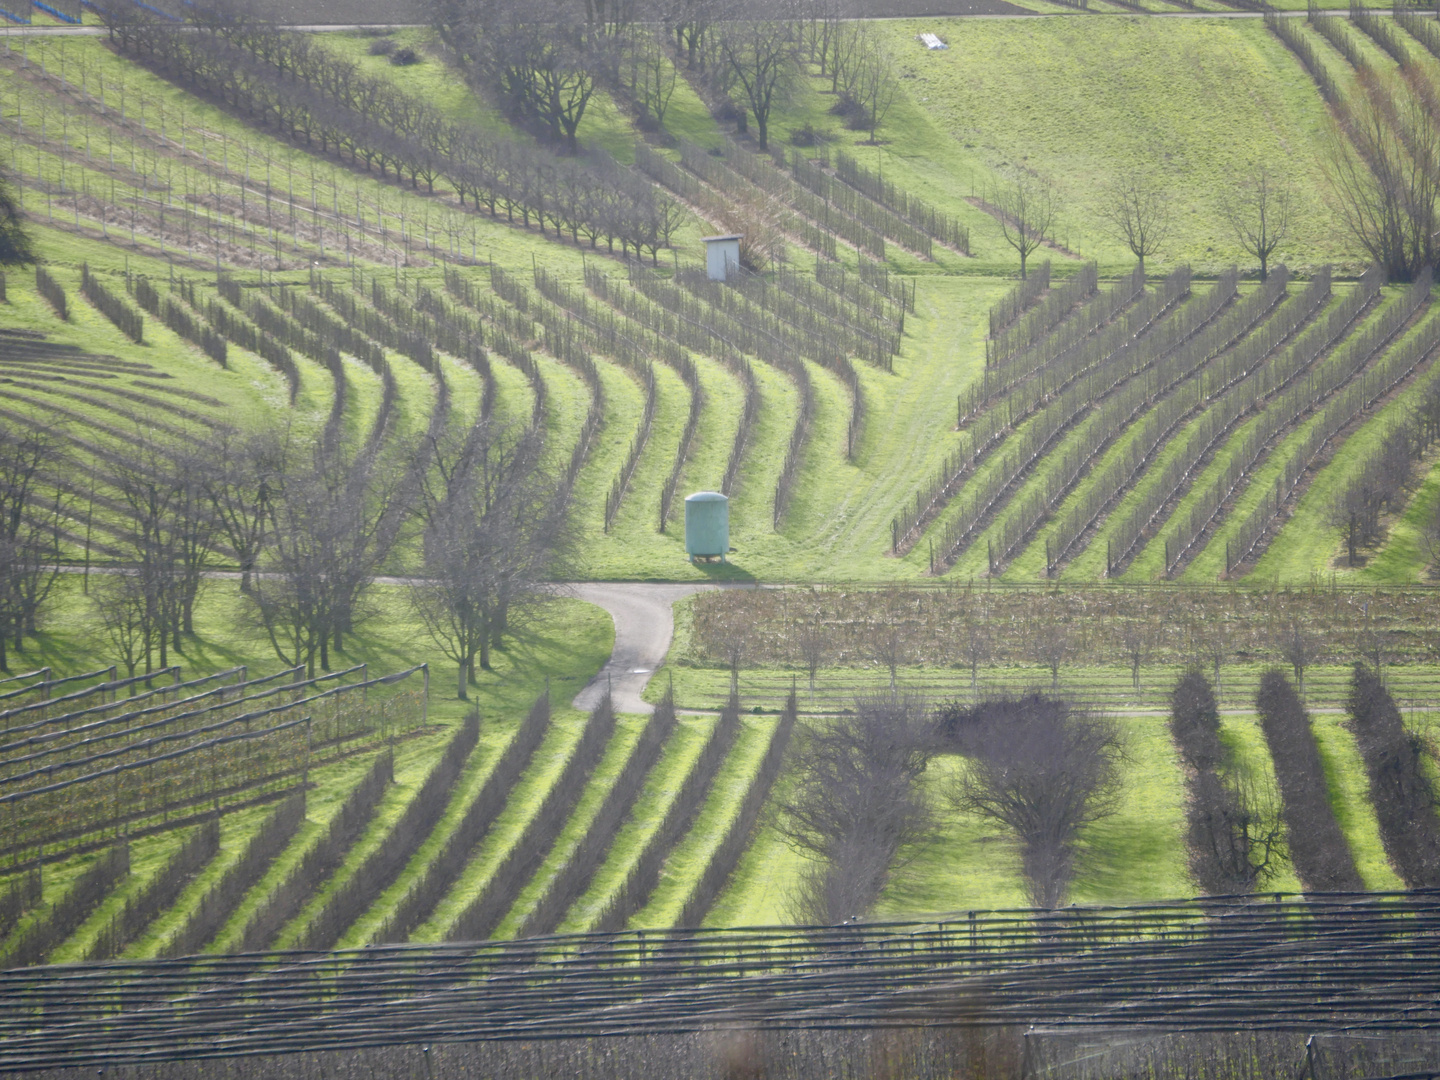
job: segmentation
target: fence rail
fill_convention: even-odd
[[[1440,891],[1203,898],[1132,906],[954,913],[922,922],[571,935],[435,946],[380,946],[346,952],[247,954],[11,970],[0,974],[0,1072],[405,1044],[689,1032],[705,1029],[801,1029],[1041,1024],[1049,1029],[1115,1027],[1202,1031],[1439,1028]]]

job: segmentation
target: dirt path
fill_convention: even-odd
[[[573,700],[574,707],[588,711],[598,705],[608,685],[616,710],[623,713],[650,713],[654,708],[640,698],[651,676],[663,661],[672,640],[674,625],[672,604],[696,592],[718,587],[706,584],[583,583],[568,587],[571,595],[607,610],[615,624],[615,644],[610,660]]]

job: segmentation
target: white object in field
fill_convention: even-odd
[[[709,280],[722,282],[727,280],[731,268],[738,268],[740,264],[739,247],[743,234],[730,234],[702,238],[706,245],[707,265],[707,272]]]
[[[918,35],[919,40],[930,50],[941,50],[948,49],[948,45],[944,42],[934,33],[926,32]]]

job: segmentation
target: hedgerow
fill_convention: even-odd
[[[676,726],[676,715],[672,695],[667,692],[647,722],[623,769],[610,784],[609,791],[576,848],[545,888],[515,935],[521,937],[552,933],[560,924],[570,906],[584,894],[611,851],[612,843],[642,792],[646,782]]]
[[[173,906],[189,882],[219,853],[220,827],[218,818],[212,818],[196,829],[157,873],[147,887],[135,896],[127,899],[124,906],[99,933],[85,957],[87,961],[109,959],[120,955],[126,947],[133,943],[158,916]]]
[[[614,732],[616,717],[608,694],[587,720],[584,731],[561,772],[505,856],[490,874],[482,890],[460,913],[444,935],[446,940],[479,940],[489,937],[514,904],[521,889],[543,863],[578,804],[590,775],[599,763]]]
[[[128,843],[120,843],[106,849],[75,881],[67,892],[46,911],[38,915],[27,929],[9,942],[0,954],[0,963],[6,968],[28,967],[43,963],[48,954],[74,933],[116,887],[127,877],[130,871],[130,855]]]
[[[543,695],[535,701],[436,857],[426,865],[377,933],[375,940],[385,942],[404,941],[429,916],[462,874],[472,854],[488,834],[495,820],[508,803],[516,785],[530,764],[549,727],[551,715],[548,695]]]
[[[679,927],[698,927],[719,898],[754,839],[760,818],[783,768],[798,714],[797,700],[792,688],[756,773],[742,798],[739,808],[685,901],[676,923]]]
[[[1195,467],[1254,401],[1254,390],[1263,380],[1258,366],[1323,304],[1329,295],[1330,281],[1328,269],[1316,277],[1301,296],[1280,307],[1274,316],[1259,325],[1254,325],[1283,297],[1289,282],[1289,270],[1283,264],[1271,273],[1265,287],[1239,303],[1224,320],[1240,339],[1201,374],[1196,394],[1205,408],[1176,453],[1170,457],[1158,480],[1148,486],[1141,498],[1134,500],[1106,536],[1106,574],[1113,577],[1120,573],[1148,527],[1194,476]]]
[[[1357,871],[1346,840],[1336,820],[1329,798],[1325,771],[1308,715],[1293,687],[1282,672],[1273,669],[1263,674],[1255,705],[1269,747],[1282,799],[1290,860],[1307,891],[1362,891],[1365,886]]]
[[[964,254],[969,254],[969,230],[954,217],[939,210],[862,165],[857,159],[843,151],[838,151],[835,160],[836,174],[841,180],[881,206],[887,208],[924,233]]]
[[[317,950],[331,950],[349,928],[397,878],[443,814],[450,795],[479,739],[479,714],[471,712],[453,737],[400,817],[386,832],[378,848],[371,853],[340,888],[330,896],[321,910],[307,925],[297,941],[297,948]]]
[[[90,271],[87,263],[82,263],[81,293],[127,337],[136,344],[143,344],[143,317],[134,311],[118,296],[107,289]]]
[[[1272,438],[1358,370],[1398,327],[1388,316],[1383,321],[1389,331],[1377,340],[1374,333],[1380,326],[1371,327],[1363,338],[1351,339],[1320,366],[1319,375],[1311,372],[1303,384],[1294,381],[1343,338],[1378,294],[1383,275],[1372,266],[1355,290],[1300,336],[1279,356],[1260,368],[1246,398],[1233,404],[1242,412],[1273,393],[1280,395],[1261,412],[1259,421],[1248,430],[1241,445],[1227,459],[1226,466],[1164,540],[1165,572],[1174,574],[1266,450]],[[1392,305],[1391,314],[1405,304]]]
[[[1368,775],[1370,800],[1375,809],[1386,853],[1409,889],[1434,888],[1440,881],[1440,825],[1436,818],[1437,799],[1434,786],[1424,766],[1425,747],[1420,736],[1407,730],[1395,701],[1376,670],[1358,662],[1354,665],[1347,702],[1348,726],[1355,735]]]
[[[41,296],[49,303],[59,318],[64,321],[68,321],[69,317],[68,302],[63,288],[46,270],[43,266],[36,265],[36,287]]]
[[[720,769],[740,733],[739,700],[732,695],[697,757],[683,786],[643,845],[620,885],[607,900],[589,929],[601,932],[621,929],[645,906],[658,883],[666,860],[692,827],[707,799]]]
[[[190,912],[184,924],[167,942],[162,952],[165,957],[195,954],[213,939],[289,844],[305,819],[306,799],[303,790],[283,800],[249,839],[240,857],[197,902]]]
[[[308,899],[324,880],[343,864],[345,857],[371,821],[388,784],[393,782],[393,751],[387,750],[377,756],[371,767],[345,800],[318,842],[308,849],[295,869],[265,897],[251,916],[242,933],[239,952],[260,951],[272,945],[287,923],[298,915]]]

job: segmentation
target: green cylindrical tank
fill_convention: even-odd
[[[728,498],[722,494],[714,492],[698,492],[685,498],[685,541],[687,554],[693,557],[720,557],[723,561],[729,548]]]

